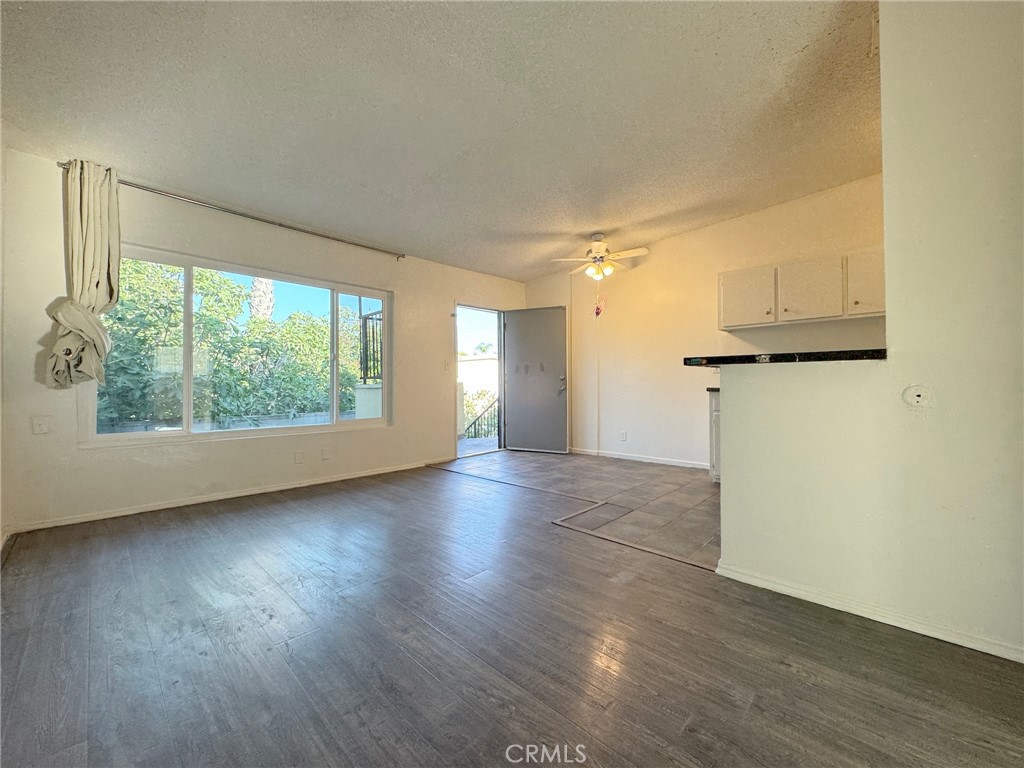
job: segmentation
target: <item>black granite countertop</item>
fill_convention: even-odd
[[[785,353],[767,353],[702,357],[684,357],[684,365],[700,367],[718,367],[724,365],[782,363],[865,360],[885,360],[888,352],[884,349],[862,349],[860,350],[851,350]]]

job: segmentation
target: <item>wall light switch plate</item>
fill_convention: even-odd
[[[323,448],[321,452],[321,461],[327,461],[331,459],[331,451],[327,448]]]
[[[296,451],[294,455],[294,460],[296,464],[302,464],[304,461],[304,453],[301,451]]]
[[[33,416],[31,419],[31,423],[32,433],[37,435],[48,434],[50,433],[50,416]]]
[[[619,440],[622,441],[626,441],[627,439],[627,432],[625,431],[620,431],[619,436]]]

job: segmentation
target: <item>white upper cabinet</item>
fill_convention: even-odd
[[[719,324],[722,329],[767,324],[776,322],[776,305],[775,266],[761,266],[752,268],[723,273],[719,274]]]
[[[851,254],[830,256],[775,265],[761,266],[719,274],[719,327],[723,330],[778,324],[868,316],[879,316],[885,314],[884,255],[880,247]]]
[[[876,251],[849,255],[847,261],[847,314],[853,316],[884,314],[885,308],[884,258],[882,251]]]
[[[787,263],[778,266],[778,275],[780,318],[781,322],[788,322],[839,317],[843,316],[843,260],[841,256],[829,256],[812,260]]]

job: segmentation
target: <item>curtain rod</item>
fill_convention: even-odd
[[[188,203],[285,229],[341,243],[366,249],[393,256],[397,259],[404,259],[406,254],[367,244],[323,233],[263,217],[202,200],[188,197],[118,178],[118,184]],[[57,161],[56,165],[66,171],[71,163]]]

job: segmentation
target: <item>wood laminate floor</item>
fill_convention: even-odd
[[[212,765],[503,766],[509,744],[583,745],[587,766],[1020,766],[1024,753],[1021,665],[734,582],[689,566],[554,526],[549,522],[583,507],[570,497],[432,468],[34,532],[18,537],[2,573],[2,766]]]

